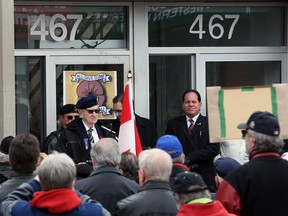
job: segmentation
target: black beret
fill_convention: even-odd
[[[59,115],[63,115],[69,113],[76,113],[77,111],[75,109],[75,104],[67,104],[63,106],[62,106],[59,111]]]
[[[10,153],[9,152],[10,145],[12,141],[14,138],[13,136],[8,136],[6,137],[1,141],[0,150],[2,153],[6,154]]]
[[[98,100],[97,96],[89,96],[87,97],[83,97],[77,102],[76,107],[78,109],[84,109],[95,106],[96,105],[98,105]]]

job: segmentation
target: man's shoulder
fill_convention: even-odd
[[[185,121],[185,115],[180,115],[182,116],[175,117],[171,119],[168,120],[168,124],[171,123],[173,123]]]
[[[151,120],[147,118],[140,116],[136,114],[135,113],[136,124],[143,125],[154,125],[154,122]]]

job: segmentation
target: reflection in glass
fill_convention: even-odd
[[[191,86],[191,56],[180,55],[182,56],[150,56],[149,60],[149,64],[150,92],[150,119],[155,122],[158,130],[158,135],[163,135],[166,128],[166,124],[169,119],[173,118],[182,114],[182,110],[181,106],[182,102],[182,95],[185,90]]]
[[[16,57],[15,61],[16,77],[16,134],[25,133],[31,133],[36,135],[40,142],[43,137],[44,127],[44,118],[43,99],[44,91],[43,80],[42,80],[44,72],[44,57],[34,57],[30,56],[28,57]]]
[[[235,6],[229,7],[223,6],[219,7],[215,6],[165,6],[161,7],[148,7],[149,47],[192,47],[215,46],[285,46],[285,16],[285,7],[265,7]]]
[[[281,83],[281,62],[279,61],[252,62],[206,62],[206,86],[236,87],[247,86],[258,86],[269,85],[277,83]]]

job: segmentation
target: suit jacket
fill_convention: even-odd
[[[209,138],[208,122],[207,117],[203,116],[200,114],[198,118],[190,136],[188,129],[185,115],[169,120],[167,124],[166,134],[176,135],[181,143],[183,148],[184,154],[189,158],[190,162],[189,166],[194,165],[193,167],[196,167],[194,171],[198,172],[203,178],[205,182],[210,188],[213,192],[216,188],[215,179],[216,174],[213,161],[215,156],[217,156],[220,152],[220,147],[219,143],[210,143]]]
[[[154,148],[156,144],[158,137],[157,129],[156,128],[155,124],[150,120],[146,118],[140,117],[139,115],[135,114],[136,125],[141,143],[143,149]],[[119,135],[120,121],[117,119],[116,119],[111,122],[112,124],[112,130],[116,132],[117,136]]]

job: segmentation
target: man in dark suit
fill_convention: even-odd
[[[97,123],[98,119],[99,108],[98,104],[98,100],[96,96],[89,96],[81,98],[77,103],[76,107],[78,110],[80,118],[77,119],[68,124],[66,128],[61,131],[60,137],[58,141],[56,150],[60,152],[64,152],[70,156],[73,160],[77,166],[77,177],[87,177],[93,169],[91,160],[90,151],[93,145],[100,139],[104,137],[104,134],[102,130],[100,125]]]
[[[182,145],[184,153],[186,156],[186,164],[190,167],[191,171],[197,172],[201,175],[211,191],[216,191],[215,178],[216,173],[215,168],[213,162],[215,156],[217,156],[220,152],[220,148],[219,143],[210,143],[209,136],[208,121],[206,117],[200,114],[201,106],[202,106],[201,97],[198,91],[189,89],[184,92],[182,99],[182,108],[185,113],[185,115],[177,117],[168,121],[166,131],[165,133],[168,134],[174,135],[178,138]]]
[[[157,129],[156,128],[154,123],[150,120],[146,118],[140,117],[139,115],[135,114],[136,125],[139,135],[142,146],[143,149],[154,148],[156,144],[158,137]],[[118,137],[119,132],[120,124],[122,113],[123,93],[121,93],[113,98],[113,108],[115,115],[117,118],[111,122],[112,124],[112,130],[116,132],[116,133]]]

